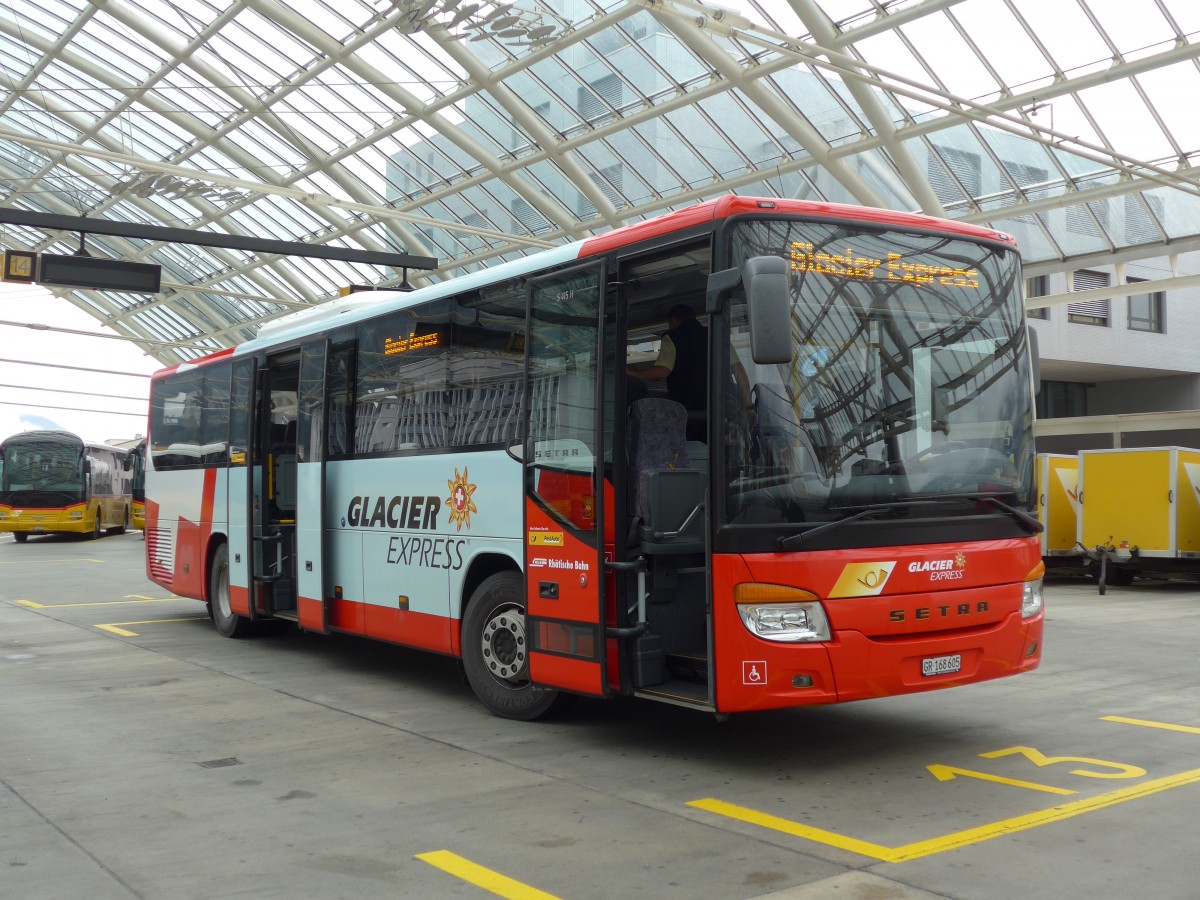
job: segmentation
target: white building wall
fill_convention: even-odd
[[[1089,378],[1088,381],[1122,381],[1131,375],[1118,367],[1130,367],[1193,375],[1200,374],[1200,298],[1200,288],[1186,288],[1165,291],[1164,333],[1154,333],[1129,329],[1127,297],[1111,299],[1109,323],[1105,326],[1069,322],[1067,305],[1049,308],[1049,320],[1031,318],[1030,323],[1038,332],[1041,358],[1046,361],[1067,361],[1117,367],[1099,378]],[[1172,277],[1169,260],[1164,258],[1126,264],[1124,278],[1159,280]],[[1178,275],[1200,274],[1200,254],[1180,256]],[[1048,291],[1053,295],[1067,291],[1069,272],[1049,275]],[[1116,266],[1092,266],[1093,271],[1109,272],[1114,285],[1118,282]],[[1112,412],[1134,412],[1147,410],[1127,409]]]

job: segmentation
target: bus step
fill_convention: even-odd
[[[712,708],[708,695],[707,686],[690,681],[671,680],[660,684],[634,690],[634,696],[689,707]]]
[[[706,658],[681,654],[668,653],[666,657],[666,667],[671,677],[678,680],[698,683],[706,686],[708,681],[708,663]]]

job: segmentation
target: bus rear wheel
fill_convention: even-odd
[[[215,552],[210,571],[209,611],[217,630],[223,637],[238,638],[246,636],[250,630],[251,621],[232,611],[230,599],[228,546],[223,544]]]
[[[488,710],[499,717],[527,721],[545,717],[561,709],[568,697],[556,691],[535,688],[528,679],[528,643],[525,626],[524,583],[517,572],[500,572],[485,579],[471,596],[462,623],[462,642],[463,664],[467,678],[474,692]]]

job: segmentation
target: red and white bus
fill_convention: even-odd
[[[723,714],[878,697],[961,685],[1033,670],[1041,660],[1043,575],[1034,509],[1033,370],[1015,242],[1003,233],[917,215],[805,202],[727,197],[412,292],[357,294],[271,322],[248,344],[163,371],[153,377],[146,484],[147,574],[166,589],[207,602],[220,634],[244,636],[261,620],[290,619],[308,631],[348,633],[460,657],[474,691],[493,714],[522,720],[544,716],[571,695],[632,695]],[[626,368],[656,361],[671,308],[689,304],[703,328],[686,365],[702,379],[698,402],[680,403],[660,383],[629,377]]]

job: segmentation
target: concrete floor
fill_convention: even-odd
[[[1200,898],[1200,863],[1193,827],[1200,790],[1199,591],[1195,586],[1141,582],[1100,595],[1086,580],[1051,582],[1044,665],[1025,677],[930,694],[816,709],[738,716],[723,724],[696,713],[639,701],[585,702],[553,723],[514,723],[490,717],[478,705],[451,660],[357,640],[290,633],[242,641],[220,639],[196,601],[173,599],[145,579],[140,534],[92,540],[0,538],[0,898],[372,898],[377,897],[652,898],[1063,898]]]

